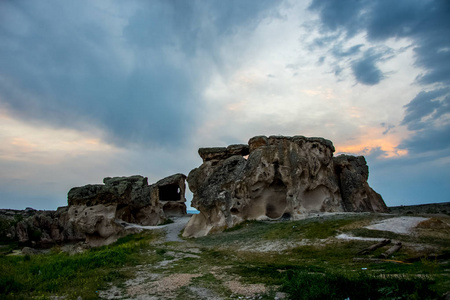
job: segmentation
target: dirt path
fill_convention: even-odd
[[[126,228],[136,228],[146,230],[164,229],[166,232],[166,237],[165,241],[173,241],[184,242],[184,240],[180,239],[178,235],[180,234],[180,233],[184,228],[191,217],[193,215],[185,215],[187,216],[177,217],[173,217],[171,218],[174,222],[170,224],[163,225],[157,226],[144,226],[136,224],[122,222],[122,224],[125,224]]]
[[[403,217],[395,217],[383,220],[369,226],[366,226],[367,229],[385,231],[389,231],[400,234],[410,234],[413,229],[422,221],[428,220],[428,218],[418,217],[407,217],[401,216]]]
[[[179,236],[178,236],[182,230],[183,230],[187,223],[190,219],[190,215],[186,216],[173,218],[171,219],[175,222],[170,224],[165,225],[166,235],[166,241],[175,241],[184,242],[184,240],[179,238]]]

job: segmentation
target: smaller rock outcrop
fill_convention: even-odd
[[[118,238],[127,234],[134,233],[137,229],[130,227],[127,223],[132,223],[144,226],[152,226],[161,224],[169,217],[186,215],[185,196],[185,182],[186,176],[182,174],[174,174],[149,186],[147,178],[139,175],[127,177],[108,177],[103,180],[104,184],[87,185],[73,188],[68,192],[68,206],[59,208],[55,211],[39,211],[29,208],[25,210],[0,210],[0,239],[7,241],[17,241],[24,245],[36,247],[49,247],[56,244],[84,241],[91,246],[98,246],[114,242]]]
[[[74,223],[70,221],[68,206],[59,208],[55,211],[45,211],[30,209],[22,210],[0,210],[0,224],[1,222],[0,235],[1,239],[5,241],[17,241],[21,244],[36,247],[46,248],[58,243],[71,243],[85,240],[86,236],[81,232],[75,228]]]
[[[161,224],[169,217],[185,215],[186,211],[185,200],[185,182],[186,176],[182,174],[176,174],[160,180],[156,184],[148,185],[148,178],[139,175],[127,177],[108,177],[103,180],[104,185],[88,185],[71,189],[68,194],[69,212],[70,220],[75,224],[76,228],[86,236],[86,240],[92,247],[113,242],[123,235],[130,233],[126,226],[126,222],[146,226],[152,226]]]
[[[72,188],[68,194],[68,201],[69,207],[92,207],[100,205],[104,208],[108,208],[108,214],[111,209],[110,206],[114,207],[114,217],[129,223],[135,223],[141,225],[156,225],[164,220],[164,215],[158,200],[158,189],[153,186],[148,186],[148,178],[137,175],[128,177],[116,177],[112,178],[108,177],[103,180],[104,185],[89,185]],[[93,209],[99,211],[100,209]]]
[[[346,211],[359,212],[365,212],[369,211],[374,212],[387,212],[387,208],[380,194],[376,193],[368,184],[369,169],[365,159],[363,156],[340,155],[333,158],[333,160],[335,171],[339,181],[340,190],[342,198]]]

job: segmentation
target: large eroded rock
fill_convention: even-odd
[[[204,236],[209,233],[231,227],[246,220],[259,219],[298,219],[311,212],[378,211],[388,211],[380,195],[374,192],[367,184],[368,170],[364,157],[343,156],[333,157],[334,147],[331,141],[321,138],[308,138],[301,136],[288,137],[280,136],[259,136],[250,139],[248,148],[242,146],[240,151],[227,151],[228,148],[202,148],[198,151],[203,160],[203,165],[191,171],[187,179],[190,188],[194,195],[192,203],[201,213],[193,216],[185,228],[183,236],[190,237]]]

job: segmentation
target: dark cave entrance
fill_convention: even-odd
[[[168,185],[160,186],[158,187],[159,193],[159,200],[166,201],[176,201],[181,200],[181,191],[178,185],[176,184],[170,184]]]
[[[287,201],[286,197],[287,193],[287,188],[282,179],[282,176],[280,172],[280,166],[278,162],[274,162],[274,177],[272,182],[267,188],[265,192],[265,196],[267,200],[266,203],[266,216],[273,219],[277,219],[281,217],[284,213],[286,209],[287,205]]]

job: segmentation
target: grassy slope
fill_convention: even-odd
[[[189,285],[185,285],[159,293],[181,299],[200,299],[195,289],[228,298],[237,298],[240,292],[229,287],[229,282],[237,281],[246,288],[262,283],[269,289],[259,294],[264,299],[272,299],[276,290],[284,290],[294,299],[319,299],[325,297],[339,299],[368,299],[368,294],[374,299],[407,299],[433,299],[450,289],[450,264],[448,260],[435,260],[424,258],[410,264],[386,262],[353,262],[356,253],[374,242],[364,241],[346,241],[334,239],[335,235],[342,232],[362,236],[389,238],[404,242],[404,247],[395,256],[395,260],[403,260],[429,253],[450,253],[450,236],[446,230],[421,230],[418,235],[399,235],[360,228],[374,219],[384,217],[372,215],[347,215],[288,222],[247,222],[225,232],[181,243],[175,242],[161,242],[159,232],[153,231],[126,237],[113,245],[90,250],[84,253],[71,256],[60,252],[55,248],[50,254],[31,256],[0,256],[0,298],[46,298],[52,295],[66,295],[68,299],[76,299],[79,295],[84,299],[97,299],[100,290],[116,285],[123,296],[132,293],[125,280],[140,276],[145,278],[139,283],[146,294],[159,294],[154,284],[158,280],[181,274],[193,274]],[[387,248],[385,248],[373,253],[374,258]],[[418,247],[424,242],[430,248]],[[442,217],[448,223],[449,217]],[[268,244],[275,247],[265,248]]]

